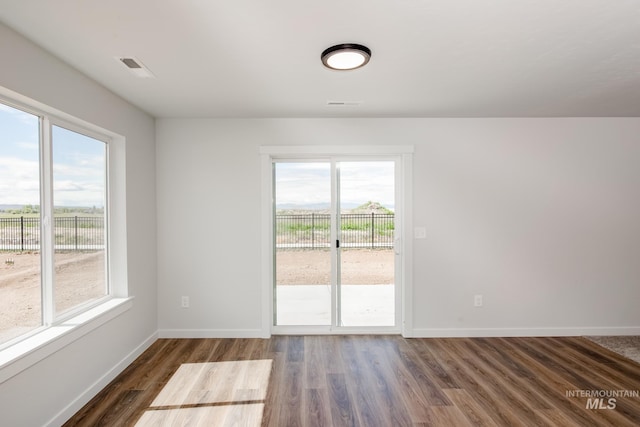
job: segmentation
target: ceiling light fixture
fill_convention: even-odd
[[[365,46],[358,44],[345,43],[333,46],[327,49],[322,53],[321,58],[324,65],[328,68],[336,70],[351,70],[359,68],[367,64],[371,57],[371,50]]]

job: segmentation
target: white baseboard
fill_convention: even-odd
[[[68,405],[46,424],[48,426],[58,426],[62,425],[78,411],[122,372],[139,356],[153,344],[158,339],[158,333],[154,332],[137,347],[94,383]]]
[[[470,328],[466,329],[448,328],[435,328],[413,329],[405,337],[424,338],[449,337],[532,337],[555,336],[604,336],[627,335],[640,335],[640,327],[581,327],[559,328]]]
[[[554,336],[593,336],[640,335],[640,326],[633,327],[580,327],[558,328],[468,328],[464,329],[452,328],[416,328],[404,331],[403,336],[409,338],[452,337],[531,337]],[[230,330],[216,329],[160,329],[158,333],[158,338],[269,338],[262,329],[234,329]],[[302,330],[295,334],[306,334]]]
[[[234,329],[230,330],[216,329],[162,329],[158,331],[158,338],[264,338],[264,331],[261,329]]]

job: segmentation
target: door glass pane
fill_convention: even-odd
[[[54,223],[55,245],[54,264],[55,268],[54,285],[55,309],[57,314],[105,296],[107,292],[106,279],[106,242],[105,217],[106,195],[106,143],[60,127],[54,126],[52,130]]]
[[[34,329],[42,325],[40,235],[39,121],[38,117],[4,105],[0,104],[0,344]]]
[[[331,191],[330,162],[305,163],[279,162],[274,164],[275,184],[275,284],[276,288],[275,325],[331,325],[331,271],[330,226]]]
[[[339,299],[341,326],[395,326],[395,300],[394,279],[395,275],[394,232],[394,161],[376,161],[374,162],[339,162],[340,226],[340,250]]]

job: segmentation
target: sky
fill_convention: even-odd
[[[327,162],[276,162],[276,205],[280,207],[284,205],[314,205],[321,204],[329,206],[331,201],[331,163]],[[378,202],[388,208],[393,210],[394,204],[394,161],[389,161],[337,162],[340,173],[340,187],[341,205],[350,207],[361,205],[369,201]]]
[[[53,148],[54,207],[104,207],[105,191],[106,143],[56,126],[52,126]],[[40,201],[38,117],[22,111],[0,104],[0,205],[38,205]],[[390,161],[337,162],[340,172],[341,204],[346,207],[355,207],[370,201],[378,202],[392,210],[394,206],[394,162]],[[277,162],[276,167],[277,205],[330,205],[331,200],[330,161],[320,162]]]
[[[53,150],[54,202],[55,207],[105,207],[106,163],[106,143],[56,126],[52,127]],[[4,105],[0,103],[0,205],[40,205],[39,131],[38,117]]]

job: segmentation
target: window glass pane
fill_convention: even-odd
[[[275,287],[277,302],[275,309],[276,314],[275,325],[331,325],[332,290],[331,285],[331,212],[331,164],[327,162],[298,163],[294,162],[277,162],[275,166],[275,198],[276,274]]]
[[[340,177],[339,181],[341,214],[340,219],[340,292],[341,326],[395,326],[395,254],[394,249],[395,165],[393,161],[339,162]]]
[[[106,143],[60,127],[52,126],[53,183],[55,251],[54,258],[54,297],[56,314],[100,298],[107,294],[106,265],[106,231],[105,227],[106,177]]]
[[[31,114],[0,104],[0,344],[34,329],[42,325],[40,238],[40,220],[39,215],[40,193],[39,162],[39,118]]]

